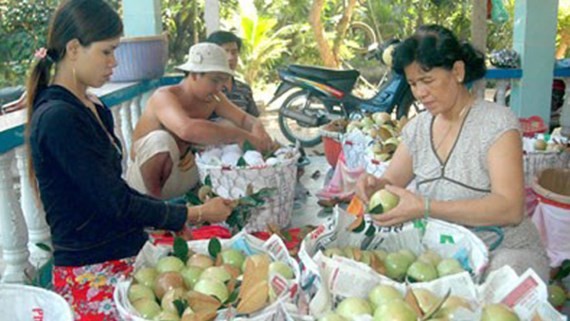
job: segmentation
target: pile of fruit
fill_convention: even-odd
[[[363,263],[369,266],[378,273],[398,282],[406,280],[410,282],[428,282],[446,276],[460,273],[465,271],[461,264],[455,258],[443,258],[436,252],[428,249],[424,252],[417,256],[410,249],[402,249],[398,251],[389,253],[383,249],[369,250],[362,250],[352,247],[344,248],[329,248],[323,251],[323,254],[328,257],[339,256]]]
[[[429,290],[421,288],[407,289],[405,295],[393,286],[380,284],[373,288],[366,299],[357,297],[347,297],[339,303],[334,311],[330,312],[318,321],[347,321],[359,316],[367,315],[372,316],[374,321],[415,321],[419,320],[438,321],[453,320],[456,315],[471,315],[478,307],[471,301],[461,297],[447,294],[440,298]],[[516,321],[520,320],[516,313],[505,305],[501,304],[490,304],[482,306],[481,321]]]
[[[247,256],[241,251],[231,248],[222,249],[218,239],[212,239],[208,246],[210,254],[194,253],[183,245],[187,242],[176,239],[174,246],[174,255],[161,257],[155,266],[142,267],[135,272],[133,282],[128,290],[128,300],[141,317],[148,320],[170,321],[211,320],[215,319],[221,309],[235,309],[235,313],[244,315],[258,312],[279,298],[269,281],[276,277],[288,282],[296,278],[292,267],[282,261],[273,261],[269,255],[264,253]]]
[[[350,133],[354,131],[359,131],[372,138],[373,142],[365,152],[370,154],[372,159],[377,161],[384,162],[390,160],[399,144],[401,131],[407,122],[407,118],[404,117],[399,120],[392,119],[388,113],[382,112],[381,112],[366,116],[360,120],[352,121],[347,125],[347,133]]]

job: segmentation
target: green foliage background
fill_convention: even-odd
[[[321,61],[308,20],[312,0],[222,0],[220,6],[223,29],[233,30],[245,40],[240,69],[244,78],[255,85],[275,81],[277,76],[275,69],[291,63],[321,65]],[[359,0],[352,20],[364,21],[375,29],[380,39],[401,38],[411,34],[417,26],[427,23],[439,23],[452,29],[463,39],[469,39],[471,18],[471,0]],[[59,0],[0,0],[0,87],[23,84],[34,51],[44,45],[50,16]],[[184,61],[189,47],[197,40],[201,42],[206,36],[204,21],[204,1],[180,0],[161,0],[163,28],[169,35],[169,70]],[[510,20],[503,24],[488,23],[488,51],[510,47],[512,43],[512,20],[514,0],[505,0],[507,10],[510,14]],[[327,0],[321,16],[330,39],[334,38],[334,27],[344,9],[344,0]],[[363,57],[345,49],[342,53],[343,59],[358,67],[376,66],[378,62],[365,62]],[[108,0],[121,13],[121,0]],[[248,12],[244,14],[242,9],[248,5],[255,8],[254,13]],[[565,15],[558,20],[567,21]]]

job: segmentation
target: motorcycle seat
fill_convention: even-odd
[[[288,68],[289,71],[301,77],[306,78],[328,84],[344,92],[350,93],[360,73],[356,70],[337,70],[325,68],[300,65],[290,65]]]
[[[338,70],[326,68],[317,67],[300,65],[290,65],[288,69],[298,75],[309,78],[317,78],[325,80],[342,79],[357,79],[360,73],[356,70]]]

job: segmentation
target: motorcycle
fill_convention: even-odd
[[[269,104],[288,92],[289,94],[280,107],[278,119],[280,128],[284,136],[291,142],[299,141],[302,146],[307,147],[315,146],[321,142],[320,127],[336,119],[350,119],[361,118],[364,113],[386,112],[391,114],[395,110],[398,119],[408,114],[409,109],[414,100],[411,90],[403,75],[391,72],[385,81],[380,84],[375,95],[369,99],[362,99],[351,94],[355,84],[360,74],[357,70],[336,70],[311,66],[295,65],[290,65],[286,68],[279,70],[280,83]],[[400,41],[394,39],[386,42],[380,46],[374,44],[365,58],[369,59],[376,59],[390,68],[391,52]]]

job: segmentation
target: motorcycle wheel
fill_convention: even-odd
[[[298,140],[303,147],[312,147],[318,145],[321,141],[321,137],[319,129],[320,124],[316,126],[309,125],[295,119],[285,116],[282,111],[286,109],[293,111],[300,112],[309,117],[327,117],[327,122],[330,122],[327,109],[324,102],[319,98],[304,90],[293,93],[284,101],[280,109],[278,118],[279,126],[283,134],[289,141],[294,143]]]

